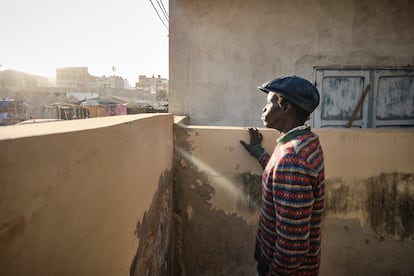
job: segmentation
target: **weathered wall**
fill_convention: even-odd
[[[321,140],[325,155],[327,194],[325,219],[323,225],[323,241],[321,275],[412,275],[414,271],[412,260],[414,253],[414,165],[414,131],[379,131],[333,130],[316,130]],[[180,124],[175,126],[175,145],[174,194],[176,198],[174,210],[177,220],[175,228],[176,249],[175,253],[178,275],[255,275],[253,252],[260,196],[261,167],[239,144],[240,139],[248,140],[248,131],[242,128],[186,126]],[[278,132],[266,129],[260,129],[264,135],[264,147],[268,152],[272,152]]]
[[[171,170],[173,154],[173,120],[171,115],[138,115],[134,116],[120,116],[82,120],[4,127],[0,129],[0,275],[128,275],[131,270],[134,275],[149,275],[166,274],[172,270],[171,253],[171,231],[172,186]]]
[[[264,103],[264,98],[256,90],[257,86],[270,79],[284,75],[296,74],[312,80],[314,66],[399,66],[414,65],[414,0],[365,0],[359,1],[323,0],[314,1],[298,0],[293,1],[271,0],[170,0],[170,35],[170,81],[169,110],[174,114],[189,115],[191,124],[242,126],[262,126],[257,112]]]

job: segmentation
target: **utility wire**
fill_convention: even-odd
[[[164,5],[162,0],[156,0],[158,4],[158,5],[163,13],[165,18],[166,18],[167,22],[169,22],[169,17]]]
[[[160,0],[161,3],[164,10],[167,15],[168,19],[169,17],[169,15],[164,5],[163,0]]]
[[[160,15],[158,11],[153,3],[153,2],[154,1],[150,0],[151,4],[152,5],[160,20],[164,26],[167,30],[167,31],[169,30],[167,26]]]

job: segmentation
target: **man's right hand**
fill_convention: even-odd
[[[240,142],[247,151],[252,155],[253,155],[253,150],[257,145],[261,145],[261,144],[263,137],[261,133],[256,129],[258,128],[248,128],[249,133],[250,137],[250,141],[248,145],[244,140],[240,140]]]

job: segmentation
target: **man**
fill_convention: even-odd
[[[249,153],[256,158],[264,169],[262,180],[262,196],[254,257],[257,262],[257,275],[318,275],[320,260],[321,231],[320,227],[324,205],[324,166],[323,155],[318,136],[311,131],[310,127],[305,124],[310,115],[319,104],[319,94],[317,90],[309,81],[296,76],[274,79],[257,88],[267,94],[267,101],[262,113],[262,120],[265,127],[278,130],[282,135],[277,139],[277,144],[271,157],[261,146],[262,136],[256,128],[249,128],[250,140],[249,145],[244,141],[239,141]]]

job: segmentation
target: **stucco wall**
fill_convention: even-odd
[[[327,198],[324,222],[321,275],[413,275],[412,259],[414,252],[414,152],[414,131],[406,131],[317,129],[325,154]],[[241,139],[248,141],[248,130],[243,128],[188,126],[180,124],[175,127],[175,176],[174,189],[176,197],[174,211],[178,219],[175,226],[176,262],[181,275],[255,275],[255,264],[252,255],[257,224],[261,182],[261,166],[238,144]],[[278,132],[267,129],[259,129],[264,135],[263,145],[268,152],[272,152]]]
[[[414,65],[414,2],[410,0],[367,0],[357,1],[323,0],[314,1],[298,0],[293,1],[271,0],[170,0],[170,33],[170,81],[169,110],[174,114],[189,115],[191,124],[242,126],[261,126],[258,113],[264,103],[264,97],[255,90],[257,86],[270,79],[284,75],[295,74],[313,80],[313,66],[401,66]]]
[[[254,275],[254,261],[252,256],[260,195],[261,167],[244,150],[239,143],[240,139],[249,139],[246,128],[205,127],[176,124],[174,128],[174,140],[175,156],[173,161],[173,142],[172,115],[150,115],[124,116],[7,127],[0,128],[0,174],[2,178],[0,192],[0,275],[124,275],[129,273],[138,275]],[[412,259],[414,255],[414,174],[414,131],[364,130],[331,130],[318,130],[325,155],[327,195],[325,219],[323,225],[323,249],[321,275],[413,275]],[[267,151],[271,151],[278,132],[261,128],[264,135],[263,144]]]
[[[172,264],[168,259],[170,248],[172,193],[171,181],[173,122],[172,115],[133,115],[5,127],[0,129],[0,275],[128,275],[131,269],[135,274],[144,275],[141,271],[148,271],[155,275],[164,273],[170,269]]]

